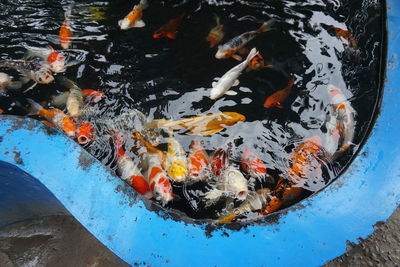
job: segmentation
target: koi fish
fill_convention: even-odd
[[[172,188],[167,175],[163,169],[160,155],[156,153],[146,153],[143,157],[143,161],[145,161],[148,167],[147,174],[146,173],[147,180],[154,195],[157,200],[161,200],[162,202],[166,203],[173,200],[173,195]]]
[[[0,73],[0,93],[2,90],[13,89],[18,89],[22,86],[22,82],[12,81],[12,77],[5,73],[1,72]]]
[[[4,110],[0,108],[0,114],[3,114],[4,112]]]
[[[98,91],[90,89],[83,89],[82,92],[82,94],[85,100],[88,104],[92,105],[97,103],[104,98],[104,91]]]
[[[274,183],[274,180],[267,172],[266,164],[253,152],[247,148],[246,147],[243,151],[242,156],[242,161],[241,165],[244,171],[248,173],[251,177],[257,178],[263,181],[265,181],[269,183]]]
[[[156,31],[154,32],[153,37],[155,39],[166,37],[170,39],[176,39],[177,30],[180,25],[182,21],[186,16],[186,13],[182,13],[179,17],[175,18],[169,20],[168,23],[162,26]]]
[[[341,146],[340,151],[345,151],[353,144],[352,142],[354,137],[355,131],[355,111],[352,106],[343,93],[340,89],[330,84],[328,87],[328,93],[331,99],[331,102],[338,121],[338,130],[343,140]]]
[[[264,107],[269,108],[273,107],[280,108],[284,108],[283,103],[287,98],[290,94],[295,82],[295,78],[293,76],[289,83],[285,88],[281,90],[276,92],[267,98],[265,102],[264,103]]]
[[[351,47],[355,47],[357,46],[357,42],[355,38],[349,30],[347,30],[337,27],[333,27],[334,30],[337,37],[346,39],[347,40],[348,40],[351,45]]]
[[[248,71],[253,70],[257,71],[264,68],[273,68],[273,66],[268,64],[269,65],[266,65],[264,59],[260,53],[258,53],[252,58],[248,64],[248,68],[247,69]]]
[[[223,24],[220,23],[220,18],[216,15],[215,14],[216,26],[211,29],[206,39],[209,43],[210,41],[210,48],[214,47],[216,45],[223,39],[224,35],[223,28]]]
[[[249,192],[245,201],[238,207],[233,209],[233,211],[229,214],[225,216],[224,216],[217,221],[219,223],[230,223],[237,217],[243,214],[248,212],[260,210],[264,208],[267,203],[266,198],[261,194],[259,194],[255,192]]]
[[[278,184],[275,194],[277,196],[273,196],[270,200],[262,213],[262,214],[267,215],[276,211],[282,208],[282,207],[290,202],[294,202],[294,201],[299,199],[304,189],[300,187],[293,187],[290,182],[282,182]]]
[[[141,0],[139,4],[134,6],[132,10],[124,17],[124,19],[118,21],[119,25],[122,30],[126,30],[132,28],[140,28],[145,27],[145,23],[142,19],[143,14],[143,10],[148,7],[147,0]]]
[[[228,166],[229,162],[229,153],[224,150],[220,148],[218,148],[214,153],[211,160],[210,164],[211,172],[217,177],[219,177],[225,170]]]
[[[314,136],[307,139],[297,147],[291,156],[291,168],[288,174],[289,179],[296,185],[300,185],[304,183],[304,181],[310,180],[313,177],[320,177],[322,174],[321,164],[320,162],[322,158],[323,150],[321,146],[321,138],[318,136]]]
[[[246,199],[249,192],[248,187],[248,182],[241,172],[230,165],[219,178],[216,184],[216,188],[211,190],[206,193],[205,197],[207,207],[213,203],[217,200],[224,195],[231,195],[235,198],[242,201]]]
[[[48,84],[54,81],[54,78],[47,66],[34,62],[23,60],[14,60],[12,61],[0,61],[0,68],[7,68],[14,69],[21,73],[23,77],[21,80],[23,84],[33,80],[35,84],[23,92],[26,92],[34,88],[38,84]]]
[[[274,22],[273,18],[260,26],[258,30],[246,32],[232,39],[223,45],[220,45],[217,52],[215,56],[218,59],[226,59],[231,57],[239,61],[240,61],[242,60],[241,56],[237,55],[236,53],[252,40],[259,34],[270,30],[269,26],[270,27]]]
[[[81,123],[77,130],[77,142],[82,145],[88,144],[90,142],[94,139],[95,135],[95,129],[93,125],[89,122],[85,122]]]
[[[69,48],[71,44],[71,40],[73,36],[72,30],[70,26],[70,23],[69,18],[71,14],[71,8],[69,8],[65,13],[65,18],[63,23],[60,28],[59,33],[59,40],[60,46],[64,49],[69,49]]]
[[[217,82],[213,82],[212,84],[212,88],[210,93],[210,97],[213,101],[219,98],[225,94],[230,95],[237,95],[237,93],[233,91],[229,90],[232,86],[236,86],[239,85],[238,77],[245,68],[252,58],[258,53],[255,47],[250,52],[245,61],[244,61],[233,68],[224,74]]]
[[[148,182],[144,177],[138,167],[133,161],[126,153],[123,147],[124,143],[122,136],[119,134],[114,134],[114,142],[116,146],[117,153],[116,158],[118,172],[120,173],[121,179],[132,187],[140,194],[144,196],[149,199],[153,197],[153,195]]]
[[[82,114],[82,110],[84,105],[83,102],[83,97],[82,90],[72,81],[67,78],[62,76],[58,78],[59,83],[63,86],[69,89],[69,93],[66,104],[68,112],[70,116],[76,119],[77,118]]]
[[[191,143],[190,147],[190,151],[188,160],[188,164],[189,174],[190,178],[194,180],[198,180],[202,179],[208,167],[209,163],[208,155],[207,154],[198,138],[195,138]]]
[[[172,133],[171,133],[168,140],[168,149],[166,159],[166,165],[167,173],[171,179],[177,182],[181,182],[185,180],[187,176],[188,172],[186,153],[180,143],[174,138]]]
[[[37,57],[40,58],[45,61],[51,71],[56,73],[60,73],[65,72],[67,65],[66,59],[65,58],[60,52],[56,51],[53,47],[49,46],[45,48],[33,47],[27,45],[23,45],[27,52],[25,56],[26,59]]]
[[[27,99],[31,106],[30,111],[27,115],[36,115],[46,119],[47,120],[53,124],[57,126],[57,128],[61,130],[68,136],[72,138],[75,138],[76,132],[76,126],[72,119],[70,117],[60,110],[56,109],[46,109],[42,107],[42,106],[31,99]]]
[[[201,115],[197,116],[176,121],[171,121],[163,119],[159,120],[154,120],[149,123],[148,127],[155,128],[159,128],[175,130],[186,129],[190,131],[186,134],[197,135],[201,135],[205,136],[213,134],[221,131],[229,126],[234,126],[237,122],[242,121],[242,123],[246,119],[244,115],[234,112],[223,112],[213,114]]]

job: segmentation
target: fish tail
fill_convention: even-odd
[[[72,4],[69,6],[68,7],[64,14],[65,19],[68,20],[70,18],[74,4]]]
[[[146,0],[141,0],[139,4],[142,6],[142,10],[147,8],[148,6],[148,1]]]
[[[271,30],[271,28],[270,28],[275,22],[275,20],[273,19],[271,19],[261,25],[259,29],[257,30],[260,32],[265,32]]]
[[[29,98],[26,99],[30,105],[30,107],[27,115],[30,116],[34,115],[38,115],[40,111],[43,107],[40,104]]]
[[[214,12],[214,18],[216,22],[217,26],[218,25],[222,24],[220,22],[220,17],[216,14]]]

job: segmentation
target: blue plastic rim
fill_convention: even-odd
[[[400,109],[399,100],[400,68],[398,63],[400,27],[400,2],[396,0],[388,0],[388,25],[389,33],[387,71],[387,82],[385,86],[381,113],[370,137],[359,155],[344,174],[323,191],[301,203],[302,208],[290,209],[279,217],[279,222],[275,224],[249,226],[239,231],[223,228],[215,230],[211,237],[207,236],[203,226],[188,224],[163,217],[147,209],[141,201],[135,201],[130,189],[123,182],[111,175],[103,165],[93,158],[73,141],[59,133],[51,132],[39,122],[11,117],[3,117],[0,121],[0,160],[14,164],[35,177],[52,192],[67,209],[74,216],[95,236],[122,259],[131,264],[158,266],[164,265],[177,266],[318,266],[344,253],[346,248],[346,241],[358,243],[358,238],[365,238],[373,232],[373,226],[379,221],[385,221],[394,211],[400,202],[400,144],[397,139],[400,134]]]

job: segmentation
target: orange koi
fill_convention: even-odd
[[[186,16],[186,13],[182,13],[179,17],[175,18],[169,20],[168,23],[162,26],[156,31],[154,32],[153,37],[155,39],[166,37],[170,39],[176,39],[177,30],[180,25],[182,21]]]
[[[3,114],[4,112],[4,110],[0,108],[0,114]]]
[[[223,26],[220,22],[220,18],[216,15],[215,14],[216,23],[217,25],[213,28],[210,31],[206,39],[209,43],[210,41],[210,48],[211,48],[218,44],[223,38],[224,37]]]
[[[242,160],[241,165],[244,171],[248,173],[251,176],[265,181],[266,182],[270,183],[274,183],[274,179],[266,172],[268,171],[266,165],[254,152],[247,148],[245,148],[242,154]]]
[[[55,125],[60,129],[68,136],[72,138],[75,138],[76,132],[76,126],[72,119],[70,117],[60,110],[56,109],[51,109],[51,110],[43,108],[41,105],[30,99],[26,99],[31,105],[31,111],[27,114],[30,115],[37,115],[44,118]]]
[[[143,10],[147,7],[147,0],[141,0],[139,4],[134,6],[132,10],[121,20],[119,20],[118,24],[122,30],[126,30],[132,28],[140,28],[145,27],[145,23],[142,19],[143,14]]]
[[[356,47],[357,46],[357,42],[355,38],[349,30],[346,30],[338,27],[334,27],[335,33],[337,37],[340,37],[345,39],[349,41],[352,47]]]
[[[95,136],[95,129],[93,125],[89,122],[84,122],[79,125],[77,132],[77,140],[79,144],[83,145],[88,143],[92,141]]]
[[[201,179],[203,178],[202,176],[207,169],[209,164],[209,161],[208,156],[201,143],[199,139],[195,138],[190,145],[189,164],[188,168],[189,168],[189,177],[195,180]]]
[[[63,49],[69,49],[69,48],[71,44],[71,40],[73,36],[72,30],[70,26],[69,15],[70,17],[71,9],[69,9],[69,10],[65,12],[65,19],[63,23],[60,28],[59,33],[59,40],[60,44]]]
[[[144,177],[141,173],[140,169],[138,167],[133,161],[126,153],[123,147],[124,142],[122,136],[118,133],[114,135],[114,140],[116,147],[117,153],[116,157],[117,165],[118,170],[121,175],[121,179],[127,183],[132,187],[140,194],[150,199],[153,196],[148,183]]]
[[[264,107],[268,108],[273,107],[280,108],[284,108],[283,103],[290,94],[295,82],[295,78],[293,77],[285,88],[281,90],[276,92],[267,98],[264,104]]]

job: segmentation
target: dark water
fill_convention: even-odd
[[[371,122],[375,114],[380,92],[384,37],[384,6],[379,0],[270,1],[151,1],[143,16],[147,27],[121,31],[117,24],[133,7],[132,1],[2,1],[0,11],[0,60],[22,59],[25,50],[21,44],[43,47],[49,44],[61,49],[48,41],[48,36],[57,35],[60,25],[64,22],[64,11],[73,3],[71,22],[75,37],[72,48],[64,53],[82,63],[68,69],[64,75],[74,81],[82,88],[89,88],[106,91],[106,98],[96,105],[91,115],[84,118],[96,124],[97,136],[96,140],[84,148],[110,168],[115,169],[115,153],[106,125],[122,114],[138,109],[147,116],[148,120],[165,118],[177,120],[195,115],[225,111],[238,112],[246,116],[246,121],[213,135],[200,137],[209,153],[230,143],[235,143],[230,164],[239,166],[241,152],[244,146],[249,147],[266,163],[269,174],[274,177],[274,184],[263,185],[256,184],[256,189],[264,187],[274,188],[280,176],[290,168],[290,156],[305,139],[316,135],[324,139],[327,135],[324,125],[330,106],[330,99],[327,93],[327,84],[333,84],[341,89],[356,111],[355,135],[352,148],[337,159],[324,161],[322,175],[309,184],[298,198],[282,207],[287,206],[320,190],[339,175],[359,149],[371,126]],[[205,39],[210,29],[215,26],[214,13],[220,17],[225,31],[223,43],[244,32],[257,29],[262,23],[272,18],[276,21],[272,31],[261,34],[248,44],[249,49],[256,46],[267,62],[275,68],[243,73],[240,77],[240,85],[237,96],[225,96],[215,101],[209,99],[211,83],[215,77],[220,77],[239,62],[233,59],[217,60],[214,56],[217,49],[210,49]],[[191,185],[174,185],[174,193],[181,197],[170,204],[166,208],[178,209],[189,217],[196,219],[218,218],[224,210],[226,203],[224,198],[211,208],[206,208],[199,197],[212,186],[204,183],[198,183]],[[40,85],[28,93],[9,92],[0,97],[0,107],[9,114],[26,115],[27,97],[43,103],[64,90],[56,82],[49,85]],[[184,12],[188,14],[181,26],[176,40],[152,39],[153,32],[170,19]],[[283,109],[267,109],[263,107],[264,100],[273,93],[284,88],[294,75],[296,83]],[[357,41],[357,47],[350,48],[332,31],[333,27],[348,29]],[[193,137],[182,132],[176,132],[176,138],[188,153]],[[133,122],[126,122],[125,130],[128,137]],[[235,200],[232,205],[237,207],[241,203]],[[129,153],[132,158],[138,159],[134,153]],[[165,143],[159,147],[165,149]]]

